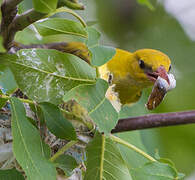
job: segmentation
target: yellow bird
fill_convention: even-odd
[[[171,61],[167,55],[157,50],[151,49],[141,49],[136,51],[132,53],[121,49],[116,49],[116,53],[112,59],[102,66],[98,68],[101,77],[109,82],[110,86],[109,90],[108,90],[106,95],[108,99],[109,99],[116,109],[120,110],[120,107],[117,107],[116,100],[121,105],[130,104],[138,101],[141,95],[143,89],[153,85],[159,76],[165,80],[169,83],[168,73],[171,68]],[[67,44],[67,51],[65,48],[64,51],[67,52],[72,53],[80,57],[89,63],[89,54],[87,50],[86,52],[87,47],[81,43],[76,42],[72,42]],[[71,46],[71,51],[69,50]]]
[[[108,98],[112,103],[118,99],[122,105],[126,104],[130,104],[138,101],[141,95],[142,90],[154,84],[158,77],[159,76],[166,80],[169,84],[168,72],[170,71],[171,67],[171,62],[168,56],[161,52],[157,50],[151,49],[142,49],[138,50],[133,53],[119,49],[116,49],[116,54],[112,59],[102,66],[99,69],[101,77],[109,82],[111,86],[112,90],[108,90],[107,95]]]

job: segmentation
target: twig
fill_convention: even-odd
[[[143,129],[151,128],[168,126],[181,125],[195,123],[195,111],[188,111],[184,112],[176,112],[170,113],[154,114],[150,114],[143,116],[133,117],[122,119],[121,118],[115,128],[110,132],[114,133],[128,131]]]

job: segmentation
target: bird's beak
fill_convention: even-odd
[[[166,70],[164,67],[165,66],[161,66],[154,72],[146,72],[146,74],[148,77],[152,82],[156,82],[156,81],[159,76],[167,81],[170,86],[170,83],[167,71]]]

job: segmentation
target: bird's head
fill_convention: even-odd
[[[137,82],[139,82],[142,87],[146,87],[151,85],[157,80],[158,76],[159,76],[164,79],[169,83],[168,72],[170,71],[171,67],[171,62],[168,56],[161,52],[157,50],[151,49],[142,49],[138,50],[133,53],[134,61],[132,65],[133,65],[133,72],[130,73],[133,75]]]

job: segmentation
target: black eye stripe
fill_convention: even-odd
[[[138,62],[141,69],[144,69],[145,68],[145,64],[143,60],[139,60]]]

